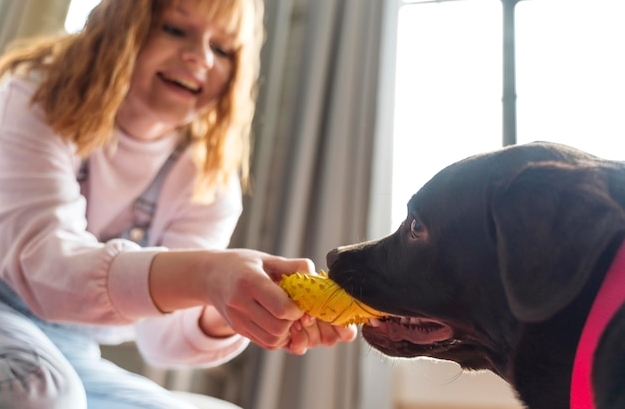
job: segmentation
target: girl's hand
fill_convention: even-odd
[[[261,347],[272,350],[287,347],[291,342],[292,327],[304,314],[277,284],[284,274],[290,274],[296,271],[313,272],[315,267],[309,259],[288,259],[252,250],[243,249],[214,253],[209,268],[212,272],[208,274],[205,286],[210,302],[234,331],[248,338]],[[302,341],[297,341],[296,345],[300,350]]]
[[[310,348],[322,345],[327,346],[331,346],[339,342],[351,342],[357,337],[357,325],[341,326],[335,326],[325,322],[313,318],[306,314],[297,322],[291,328],[290,333],[291,337],[290,342],[283,348],[289,352],[298,355],[302,355]]]
[[[302,354],[309,348],[320,345],[332,345],[340,341],[352,341],[356,335],[355,327],[340,327],[317,321],[304,314],[277,283],[286,275],[296,272],[311,273],[315,272],[313,262],[308,259],[289,259],[249,249],[237,249],[221,251],[167,251],[156,255],[151,266],[150,281],[150,292],[157,307],[165,312],[200,305],[207,306],[198,324],[207,335],[220,337],[239,333],[265,349],[284,349],[295,354]]]

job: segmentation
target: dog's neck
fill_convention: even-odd
[[[596,348],[603,332],[611,319],[619,308],[625,301],[625,241],[619,249],[606,275],[593,304],[584,326],[575,357],[571,386],[571,409],[595,409],[591,376]]]

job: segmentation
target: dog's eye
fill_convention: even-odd
[[[418,220],[414,219],[412,219],[410,227],[410,230],[413,237],[416,238],[421,235],[422,231],[423,233],[423,228],[421,224]]]

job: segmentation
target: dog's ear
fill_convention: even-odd
[[[595,166],[575,166],[549,162],[528,165],[507,183],[493,191],[492,212],[496,232],[497,248],[502,279],[512,312],[522,321],[536,322],[548,319],[572,301],[585,284],[599,258],[616,234],[625,230],[625,211],[611,196],[608,181],[608,169]]]

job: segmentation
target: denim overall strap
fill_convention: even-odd
[[[133,205],[133,225],[121,233],[120,237],[126,239],[133,241],[145,248],[148,244],[150,226],[157,207],[158,199],[164,181],[170,170],[188,145],[189,141],[185,140],[177,146],[164,163],[155,177],[150,184],[135,201]]]
[[[118,237],[130,240],[144,247],[148,245],[149,233],[150,226],[157,207],[158,198],[164,181],[170,170],[189,144],[189,141],[185,139],[177,146],[164,163],[155,177],[147,188],[135,200],[133,206],[133,224],[124,231],[120,233]],[[78,172],[77,179],[79,183],[84,182],[89,176],[88,159],[85,159],[81,164]]]

